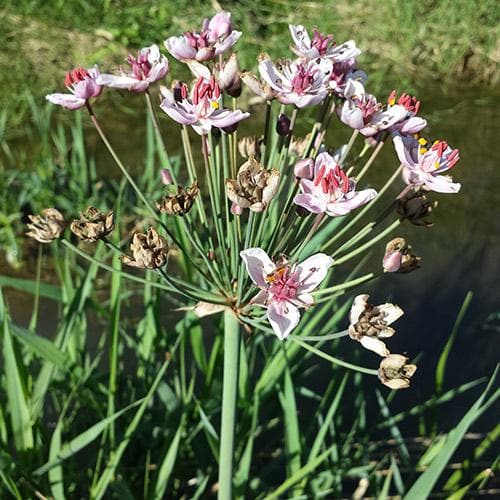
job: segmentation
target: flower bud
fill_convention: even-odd
[[[169,185],[173,183],[172,175],[171,174],[170,170],[163,168],[165,169],[161,169],[161,180],[164,185]]]
[[[66,226],[63,215],[56,208],[47,208],[42,211],[42,215],[28,215],[30,222],[28,225],[30,231],[25,234],[29,237],[32,238],[41,243],[48,243],[60,237]]]
[[[181,185],[177,186],[178,193],[174,195],[168,195],[162,198],[156,205],[159,211],[166,214],[184,216],[191,208],[195,199],[199,192],[198,182],[196,179],[191,186],[187,188],[183,188]]]
[[[397,354],[390,354],[381,361],[378,372],[378,376],[382,383],[392,389],[399,389],[408,388],[410,384],[410,378],[413,376],[417,369],[416,365],[407,363],[409,359],[405,356]]]
[[[73,220],[70,227],[72,232],[79,238],[85,241],[94,242],[106,236],[114,230],[114,215],[112,211],[106,214],[93,206],[89,206],[84,212],[80,214],[80,218]]]
[[[234,52],[227,61],[222,66],[218,74],[218,83],[221,91],[225,92],[232,97],[240,97],[242,90],[242,81],[239,73],[238,66],[237,57]]]
[[[387,243],[382,263],[385,272],[391,272],[408,273],[420,267],[420,257],[414,254],[411,246],[406,243],[405,239],[401,238],[395,238]]]
[[[424,193],[420,192],[412,192],[402,198],[397,200],[396,207],[396,212],[416,225],[430,227],[434,224],[433,223],[424,219],[428,216],[437,205],[437,201],[429,201]]]
[[[277,120],[276,127],[276,132],[281,136],[288,136],[290,132],[290,126],[291,122],[289,118],[284,114],[280,113]]]
[[[248,208],[255,212],[260,212],[264,210],[267,205],[277,192],[280,173],[276,170],[267,170],[253,156],[239,168],[236,180],[230,179],[226,179],[226,194],[231,201],[242,209]],[[233,213],[237,214],[238,209],[232,209]]]
[[[133,257],[126,256],[122,257],[123,263],[132,267],[147,269],[156,269],[165,266],[167,262],[168,252],[168,245],[164,237],[160,236],[154,228],[150,227],[146,234],[137,232],[134,235],[130,247]]]

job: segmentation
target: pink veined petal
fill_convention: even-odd
[[[366,308],[369,297],[369,294],[361,294],[356,296],[353,302],[350,312],[350,324],[354,324],[358,322],[359,318]]]
[[[297,290],[299,294],[310,292],[319,286],[319,285],[325,278],[329,269],[333,263],[333,259],[329,256],[322,253],[318,253],[306,259],[297,266],[299,286]]]
[[[160,108],[171,118],[178,123],[185,125],[191,125],[197,122],[198,118],[192,113],[190,113],[180,106],[175,103],[173,103],[166,98],[165,98],[160,105]]]
[[[307,52],[311,50],[311,41],[309,35],[307,31],[303,25],[297,25],[289,24],[289,30],[291,34],[293,40],[296,45],[296,51],[292,46],[292,50],[299,55],[302,55],[308,57]],[[315,48],[315,53],[318,54],[317,50]]]
[[[342,122],[354,129],[358,130],[364,127],[364,123],[363,114],[361,110],[357,107],[353,107],[347,100],[342,106],[340,118]]]
[[[315,304],[314,297],[309,293],[300,293],[296,298],[291,301],[298,307],[306,307],[306,308],[310,307]]]
[[[161,58],[161,60],[153,65],[148,75],[147,80],[149,83],[153,83],[165,77],[168,71],[169,66],[167,58]]]
[[[184,36],[177,37],[173,36],[164,41],[164,45],[172,56],[177,59],[181,61],[192,60],[196,58],[196,49],[190,46],[186,41]]]
[[[200,63],[199,61],[193,60],[194,61],[189,61],[187,64],[189,67],[191,71],[197,78],[201,77],[207,79],[205,80],[210,80],[211,74],[210,69],[206,66]]]
[[[254,284],[261,288],[267,288],[266,277],[268,274],[274,271],[276,267],[267,254],[263,249],[257,247],[241,251],[240,255],[244,262],[248,273]]]
[[[402,178],[404,182],[408,185],[419,185],[424,183],[423,173],[416,168],[411,168],[404,166],[402,173]]]
[[[134,92],[142,92],[146,90],[150,83],[144,80],[139,80],[135,78],[127,76],[120,76],[108,74],[102,74],[97,78],[97,83],[108,87],[128,90]]]
[[[191,125],[194,131],[199,135],[205,135],[209,133],[211,131],[212,125],[209,121],[205,120],[200,120],[194,124]]]
[[[251,304],[258,306],[267,307],[268,294],[267,290],[260,290],[250,301]]]
[[[317,197],[312,194],[304,193],[300,193],[295,196],[294,201],[295,204],[302,207],[307,209],[309,212],[317,214],[325,212],[327,208],[327,202]]]
[[[398,157],[401,163],[406,166],[413,169],[416,165],[417,159],[413,158],[411,151],[412,142],[416,142],[415,138],[409,137],[405,137],[398,134],[393,137],[393,143]]]
[[[232,30],[231,23],[231,14],[227,12],[223,11],[213,16],[208,22],[207,28],[209,32],[209,38],[211,42],[214,42],[221,37],[226,37],[230,34]]]
[[[312,179],[314,173],[313,168],[314,170],[314,163],[311,158],[302,159],[297,161],[294,167],[294,175],[299,178],[304,179]]]
[[[425,178],[425,182],[424,186],[429,190],[436,192],[443,193],[456,193],[460,191],[461,187],[461,183],[454,183],[451,177],[444,175],[436,175],[428,174]]]
[[[215,56],[215,52],[214,48],[210,47],[205,47],[198,49],[195,56],[197,61],[207,61],[214,58]]]
[[[161,54],[159,48],[156,44],[151,45],[151,46],[141,49],[141,55],[145,54],[146,52],[147,56],[148,62],[153,65],[159,62],[161,58]]]
[[[231,47],[238,41],[242,34],[242,32],[236,31],[232,31],[230,35],[226,39],[221,42],[218,42],[214,44],[215,50],[215,57],[221,54],[227,50]]]
[[[278,72],[271,60],[266,58],[259,62],[259,72],[263,80],[264,80],[275,90],[279,92],[288,92],[290,88],[290,84],[282,73]],[[287,84],[285,88],[285,83]]]
[[[378,194],[374,189],[367,189],[355,193],[351,198],[344,201],[329,203],[327,205],[326,213],[331,216],[342,216],[348,214],[349,212],[370,201]]]
[[[95,79],[88,77],[83,80],[77,83],[74,87],[74,92],[75,96],[79,97],[86,100],[92,97],[97,97],[102,91],[102,86],[97,83]]]
[[[243,112],[240,110],[231,111],[229,110],[220,110],[213,113],[207,120],[211,122],[213,126],[219,127],[220,128],[229,126],[249,117],[251,115],[247,112]]]
[[[320,103],[327,97],[327,92],[325,88],[325,91],[314,94],[301,95],[293,94],[289,94],[295,96],[293,104],[299,109],[303,108],[307,106],[315,105]]]
[[[382,357],[387,357],[390,353],[386,346],[384,342],[377,338],[376,337],[362,336],[360,340],[361,345],[365,348],[376,353],[377,354]]]
[[[348,41],[343,43],[332,48],[329,53],[326,57],[330,58],[335,62],[343,62],[356,57],[361,54],[361,49],[357,48],[355,43],[352,39]]]
[[[337,164],[334,159],[329,153],[324,152],[317,155],[315,162],[314,171],[314,176],[316,176],[323,166],[326,166],[325,174],[336,167]]]
[[[419,132],[426,127],[427,123],[425,119],[418,117],[412,117],[403,122],[399,128],[399,129],[402,134],[406,134],[411,135]]]
[[[59,105],[67,109],[71,110],[75,110],[80,108],[84,106],[87,100],[76,96],[72,94],[55,93],[53,94],[46,95],[46,99],[54,104]]]
[[[282,340],[287,337],[292,330],[296,327],[300,319],[300,314],[298,308],[290,302],[284,301],[273,301],[268,305],[267,312],[267,317],[275,333],[281,341]]]

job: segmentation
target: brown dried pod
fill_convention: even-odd
[[[226,193],[228,197],[234,204],[242,209],[248,208],[255,212],[259,212],[263,211],[269,202],[275,195],[278,189],[279,179],[280,175],[278,170],[268,170],[253,157],[252,157],[240,167],[237,175],[237,179],[226,179]]]
[[[420,264],[421,258],[414,253],[411,246],[406,242],[405,238],[397,237],[387,243],[382,263],[385,272],[409,273],[419,268]]]
[[[199,191],[198,181],[196,179],[191,186],[184,188],[181,185],[177,186],[178,192],[174,195],[168,195],[162,198],[156,205],[158,209],[161,213],[165,213],[169,215],[174,215],[183,216],[190,210]]]
[[[165,266],[167,262],[169,247],[164,237],[160,236],[154,228],[150,227],[146,234],[138,232],[134,234],[130,248],[132,253],[132,257],[126,256],[122,257],[123,263],[129,266],[146,269],[156,269]]]
[[[112,212],[105,213],[98,209],[90,205],[84,212],[80,214],[80,218],[72,221],[70,228],[73,233],[79,238],[85,241],[94,242],[106,236],[112,232],[114,228],[114,213]]]
[[[47,208],[42,211],[42,215],[29,215],[28,217],[31,222],[28,225],[29,231],[25,234],[29,237],[32,238],[41,243],[48,243],[60,237],[66,227],[66,223],[62,214],[56,208]]]
[[[417,367],[416,365],[407,363],[409,359],[405,356],[397,354],[390,354],[381,361],[378,372],[378,376],[382,383],[392,389],[399,389],[408,388],[410,384],[410,379],[416,371]]]
[[[429,227],[434,224],[430,221],[424,219],[430,215],[433,209],[437,206],[438,202],[428,200],[426,194],[420,191],[416,191],[408,194],[402,198],[397,200],[396,205],[396,212],[416,225]]]

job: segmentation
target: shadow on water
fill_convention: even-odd
[[[422,259],[422,269],[409,275],[387,275],[377,282],[358,291],[371,293],[373,304],[390,299],[405,309],[405,316],[397,322],[398,334],[389,342],[392,352],[422,353],[413,394],[404,394],[403,399],[421,399],[419,394],[432,392],[435,367],[466,293],[471,289],[474,293],[474,299],[460,331],[449,361],[446,386],[453,387],[477,377],[490,374],[499,356],[494,347],[500,325],[487,321],[490,314],[500,311],[500,294],[498,283],[500,272],[500,147],[498,143],[500,124],[496,116],[496,110],[500,104],[500,91],[491,95],[491,90],[440,89],[435,84],[420,91],[423,107],[422,114],[428,118],[427,136],[432,139],[441,138],[460,150],[461,160],[453,172],[454,179],[462,184],[460,195],[437,195],[440,204],[433,214],[434,228],[425,228],[403,224],[394,235],[406,237]],[[95,106],[112,141],[133,172],[137,172],[143,160],[146,115],[142,112],[125,115],[124,108],[131,105],[137,109],[140,96],[118,95],[102,107]],[[397,157],[389,143],[374,167],[365,178],[365,182],[375,187],[385,182],[397,164]],[[99,175],[116,177],[118,171],[90,128],[87,139],[90,155],[95,154]],[[24,323],[28,321],[26,312],[31,310],[31,300],[9,292],[14,320]],[[169,151],[181,153],[179,129],[164,118],[161,122]],[[263,109],[255,106],[252,119],[242,125],[239,131],[240,136],[259,133],[264,117]],[[57,312],[51,304],[42,304],[41,330],[51,335]],[[337,146],[347,139],[349,131],[334,121],[327,139],[328,146]],[[385,242],[379,242],[372,254],[371,268],[379,269]],[[379,361],[366,352],[364,360],[370,367]],[[199,140],[193,134],[193,144]],[[392,193],[398,194],[400,185]]]

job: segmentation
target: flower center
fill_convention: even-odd
[[[325,35],[321,33],[316,29],[314,29],[314,34],[313,39],[311,45],[317,49],[320,55],[324,55],[327,51],[330,46],[334,46],[335,44],[333,40],[333,35],[329,34],[330,35]]]
[[[131,65],[133,74],[138,80],[142,80],[146,79],[150,71],[152,66],[148,59],[148,52],[139,52],[137,58],[135,58],[130,54],[127,58],[127,62]]]
[[[349,179],[343,170],[337,164],[335,168],[329,169],[327,173],[326,165],[322,165],[314,179],[314,186],[320,186],[324,194],[329,194],[331,197],[336,199],[346,193],[350,190]]]
[[[403,106],[405,109],[414,114],[418,113],[420,106],[420,102],[416,98],[405,93],[402,94],[396,102],[397,93],[395,89],[390,94],[387,100],[388,104],[392,106],[396,104]]]
[[[290,266],[286,265],[277,268],[276,270],[266,276],[266,281],[269,286],[268,291],[270,295],[272,295],[274,299],[288,301],[296,297],[299,284],[296,273],[291,270]]]
[[[65,85],[66,87],[70,87],[87,78],[90,76],[88,72],[83,68],[79,67],[74,69],[66,74],[65,81]]]
[[[318,71],[318,68],[312,71],[306,68],[303,63],[300,63],[297,68],[297,72],[291,82],[293,91],[299,94],[303,93],[311,87],[314,82],[315,76]]]
[[[186,38],[189,45],[196,50],[203,48],[211,47],[212,44],[209,39],[209,30],[205,30],[200,33],[192,32],[188,32],[184,33],[185,38]]]
[[[199,108],[199,113],[203,115],[207,115],[220,108],[220,102],[221,92],[220,88],[216,82],[214,76],[212,75],[209,81],[200,76],[197,81],[193,89],[192,98],[192,103]]]

